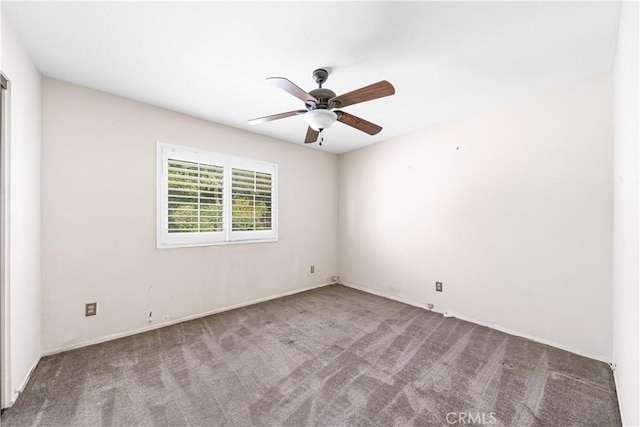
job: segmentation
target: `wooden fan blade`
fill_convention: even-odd
[[[282,113],[276,114],[249,120],[248,123],[254,125],[272,121],[280,119],[297,115],[303,114],[307,112],[306,110],[298,110]]]
[[[316,142],[319,134],[319,132],[315,130],[310,127],[308,127],[308,128],[304,143],[307,144]]]
[[[266,79],[273,83],[273,84],[306,103],[313,103],[314,105],[318,103],[317,99],[312,96],[289,80],[285,78],[281,77],[271,77]]]
[[[387,81],[384,80],[379,82],[347,93],[330,99],[328,103],[330,106],[340,108],[359,103],[395,94],[395,88]]]
[[[338,116],[337,120],[354,128],[366,133],[370,135],[374,135],[378,133],[382,130],[382,127],[367,121],[358,117],[342,111],[334,111]]]

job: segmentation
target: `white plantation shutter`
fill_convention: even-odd
[[[277,239],[277,168],[275,164],[250,160],[164,144],[158,144],[158,248],[261,241],[272,241]]]
[[[176,159],[168,159],[168,233],[199,232],[223,232],[223,178],[224,168],[220,166],[183,161]]]
[[[237,240],[274,239],[276,235],[276,184],[277,170],[276,165],[262,162],[249,162],[236,158],[231,164],[230,178],[231,210],[231,221],[230,240]]]
[[[271,230],[272,175],[268,173],[249,170],[239,169],[232,168],[232,231],[244,231]]]

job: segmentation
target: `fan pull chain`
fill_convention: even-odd
[[[319,146],[322,146],[323,138],[323,133],[324,129],[320,129],[320,137]]]

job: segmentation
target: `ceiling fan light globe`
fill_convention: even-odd
[[[304,114],[304,118],[311,128],[317,131],[330,128],[333,123],[337,120],[337,114],[332,111],[324,109],[315,109],[308,112]]]

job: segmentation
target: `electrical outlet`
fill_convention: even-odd
[[[86,303],[85,306],[85,317],[91,316],[95,316],[97,313],[97,302],[92,302],[94,303]]]
[[[428,310],[433,310],[434,306],[434,305],[430,303],[428,304],[427,305]]]
[[[313,274],[315,273],[315,266],[312,265],[310,268],[310,273]]]
[[[442,282],[436,282],[435,287],[436,287],[436,291],[439,292],[443,292],[443,287]]]

